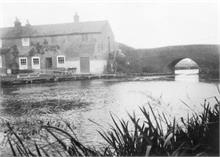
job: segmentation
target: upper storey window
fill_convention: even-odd
[[[30,44],[30,39],[28,38],[23,38],[21,39],[22,41],[22,46],[29,46]]]
[[[2,39],[0,39],[0,48],[2,48]]]

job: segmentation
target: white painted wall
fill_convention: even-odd
[[[90,60],[90,73],[93,74],[102,74],[104,71],[107,65],[107,60]],[[65,64],[65,68],[76,68],[76,73],[79,74],[80,72],[80,60],[75,60],[73,61],[66,61]]]
[[[90,60],[90,73],[95,74],[100,74],[104,72],[105,68],[107,65],[107,60]]]
[[[0,56],[0,68],[2,68],[2,56]]]
[[[72,61],[66,61],[65,63],[65,67],[68,68],[76,68],[76,73],[80,73],[80,61],[79,60],[76,60]]]

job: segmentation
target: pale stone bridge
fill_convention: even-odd
[[[194,61],[198,64],[199,68],[199,73],[202,74],[208,74],[212,76],[219,76],[219,67],[220,49],[220,45],[189,45],[185,46],[181,46],[161,47],[163,48],[136,50],[141,54],[140,63],[142,67],[142,71],[144,72],[155,73],[174,73],[175,67],[176,64],[183,59],[188,58],[192,59]]]

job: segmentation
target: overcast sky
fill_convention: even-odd
[[[108,20],[111,26],[116,39],[116,41],[123,43],[136,48],[148,48],[172,45],[189,44],[220,44],[220,34],[218,26],[220,15],[218,11],[219,4],[217,4],[217,0],[208,0],[204,1],[196,0],[180,0],[176,1],[166,0],[147,0],[143,1],[139,0],[126,0],[128,1],[121,0],[117,1],[113,0],[91,1],[84,0],[78,1],[66,1],[65,2],[51,0],[37,1],[36,0],[20,1],[0,0],[0,27],[13,26],[13,22],[17,16],[24,25],[27,18],[29,20],[31,25],[73,22],[73,16],[77,11],[82,21]]]

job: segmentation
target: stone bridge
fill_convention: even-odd
[[[219,65],[220,49],[220,45],[189,45],[185,46],[176,46],[166,47],[151,49],[143,49],[137,50],[139,54],[141,54],[140,62],[142,69],[143,72],[156,73],[174,73],[175,67],[176,64],[183,59],[188,58],[192,59],[194,61],[198,64],[199,68],[199,73],[202,74],[208,74],[211,76],[215,76],[219,77]]]

